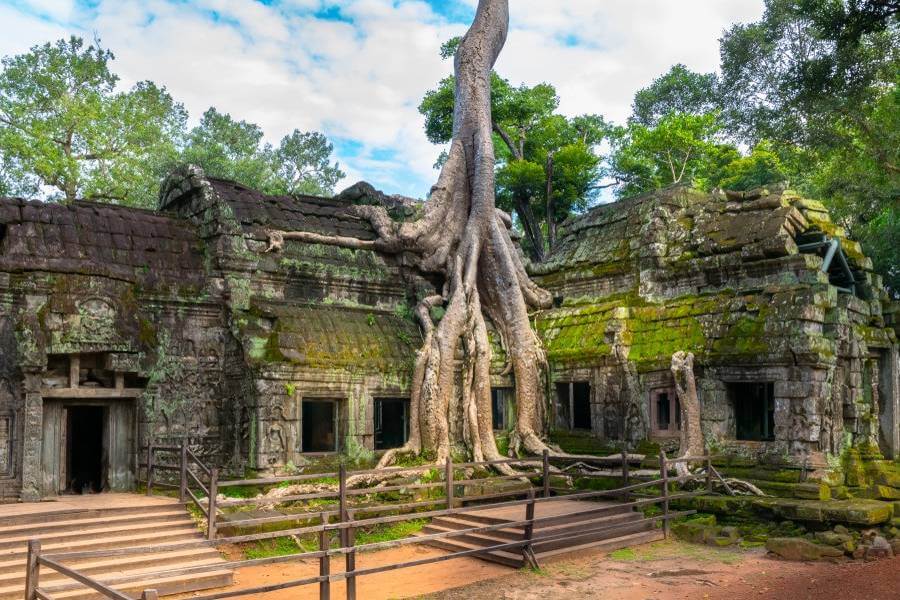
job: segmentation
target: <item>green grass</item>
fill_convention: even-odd
[[[390,541],[406,538],[420,531],[427,524],[427,520],[423,519],[412,520],[375,526],[365,530],[358,531],[356,535],[356,545],[360,545]]]
[[[297,545],[291,537],[282,537],[269,540],[262,540],[255,542],[251,545],[244,548],[244,555],[246,559],[254,559],[265,558],[288,555],[311,551],[316,548],[304,548]]]

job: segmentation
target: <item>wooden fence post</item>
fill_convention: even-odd
[[[346,481],[347,477],[345,464],[341,463],[339,466],[339,521],[343,522],[347,516],[347,496]],[[344,542],[344,536],[340,535],[341,542]],[[345,531],[344,529],[340,529],[341,533]]]
[[[146,461],[147,477],[147,488],[146,492],[147,496],[150,496],[152,491],[153,457],[153,445],[152,438],[148,438],[147,455]]]
[[[542,453],[542,477],[543,495],[545,498],[550,496],[550,485],[549,450],[545,448]]]
[[[182,440],[181,447],[180,478],[179,498],[182,503],[186,501],[187,496],[186,492],[187,488],[187,440],[186,438]]]
[[[39,560],[41,552],[41,542],[37,539],[32,539],[28,541],[28,548],[25,589],[25,600],[37,600],[36,590],[39,586],[40,564]]]
[[[153,589],[144,590],[141,596],[141,600],[158,600],[159,596],[157,590]]]
[[[347,520],[351,524],[345,531],[345,547],[350,549],[346,552],[345,566],[345,570],[347,574],[346,581],[346,596],[347,600],[356,600],[356,578],[354,574],[355,570],[355,529],[351,526],[354,518],[352,511],[348,511]]]
[[[329,547],[327,532],[325,528],[328,523],[328,515],[324,511],[321,516],[322,522],[322,528],[319,534],[319,550],[326,554],[320,558],[320,576],[327,578],[330,574],[330,558],[327,554]],[[320,582],[320,586],[319,594],[320,600],[330,600],[330,581],[326,579]]]
[[[533,487],[528,489],[528,502],[525,508],[525,519],[527,522],[524,528],[524,539],[527,543],[522,546],[522,554],[523,562],[527,562],[533,569],[539,569],[540,567],[535,556],[531,542],[534,536],[535,498]]]
[[[668,467],[665,452],[661,448],[660,453],[660,466],[662,482],[663,504],[663,529],[664,537],[668,539],[669,533],[669,502],[668,498],[669,494],[668,473]]]
[[[211,468],[208,504],[207,503],[208,514],[208,540],[214,540],[216,536],[217,522],[216,524],[217,512],[218,478],[218,468]]]
[[[447,504],[447,509],[452,509],[454,500],[453,481],[454,478],[453,473],[453,465],[452,458],[448,455],[445,465],[445,492]]]
[[[628,487],[630,483],[630,466],[628,461],[628,457],[627,453],[624,448],[622,451],[622,473],[623,487]],[[622,498],[623,502],[629,502],[630,498],[630,493],[626,491],[623,493]]]
[[[707,492],[712,495],[713,492],[713,476],[711,458],[710,450],[707,446],[704,451],[706,466],[706,482]]]

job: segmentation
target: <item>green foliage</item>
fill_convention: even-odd
[[[249,560],[289,555],[312,551],[316,549],[310,545],[310,547],[301,547],[290,537],[281,537],[268,540],[262,540],[255,542],[249,546],[244,548],[244,555],[245,559]]]
[[[427,523],[426,519],[412,519],[412,520],[373,526],[373,527],[360,530],[356,533],[355,545],[362,545],[396,540],[409,537],[422,530]]]
[[[736,153],[721,144],[717,138],[720,128],[716,113],[706,113],[698,115],[683,113],[669,113],[660,119],[656,126],[650,127],[633,122],[618,131],[614,140],[614,150],[611,160],[611,172],[620,184],[617,193],[622,196],[633,195],[678,183],[710,178],[722,165],[733,161]]]
[[[717,97],[717,78],[714,73],[704,74],[691,72],[685,65],[679,63],[673,66],[668,72],[654,80],[649,86],[638,91],[635,96],[632,106],[632,121],[648,127],[656,126],[664,116],[674,113],[699,114],[709,113],[718,109]]]
[[[129,91],[116,92],[117,76],[108,69],[114,55],[98,45],[86,45],[81,38],[74,37],[34,47],[27,53],[3,58],[0,76],[0,144],[4,185],[9,193],[34,194],[38,184],[54,189],[53,196],[70,201],[79,198],[140,206],[154,206],[161,169],[174,158],[186,117],[185,111],[165,90],[148,81],[137,82]]]
[[[900,256],[896,253],[898,199],[900,192],[900,107],[898,88],[900,68],[900,30],[897,3],[862,0],[766,0],[764,16],[757,22],[736,25],[727,31],[721,42],[722,98],[726,124],[732,135],[749,144],[768,139],[784,165],[793,185],[809,196],[821,199],[850,233],[859,240],[894,294],[900,294]]]
[[[730,190],[743,191],[785,180],[785,169],[779,156],[764,144],[760,144],[755,147],[749,156],[738,158],[725,166],[717,183],[719,187]]]
[[[83,199],[154,208],[161,179],[180,163],[198,164],[211,176],[234,180],[267,193],[330,195],[344,174],[331,159],[333,148],[322,133],[294,131],[274,147],[264,143],[261,127],[209,108],[198,125],[186,133],[187,112],[164,89],[149,81],[138,82],[129,91],[117,91],[118,76],[109,69],[115,55],[96,44],[87,46],[81,38],[76,37],[33,47],[28,53],[3,58],[0,76],[0,195],[37,196],[43,186],[53,190],[49,196],[69,201]]]

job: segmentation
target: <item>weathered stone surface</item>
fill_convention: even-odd
[[[802,538],[769,538],[766,543],[766,549],[784,559],[795,561],[813,561],[825,558],[838,558],[843,556],[843,550],[810,542]]]

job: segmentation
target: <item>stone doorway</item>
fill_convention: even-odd
[[[80,494],[99,493],[108,487],[106,474],[107,468],[106,428],[107,412],[103,406],[74,406],[66,409],[67,426],[66,449],[66,483],[65,490],[70,493]]]

